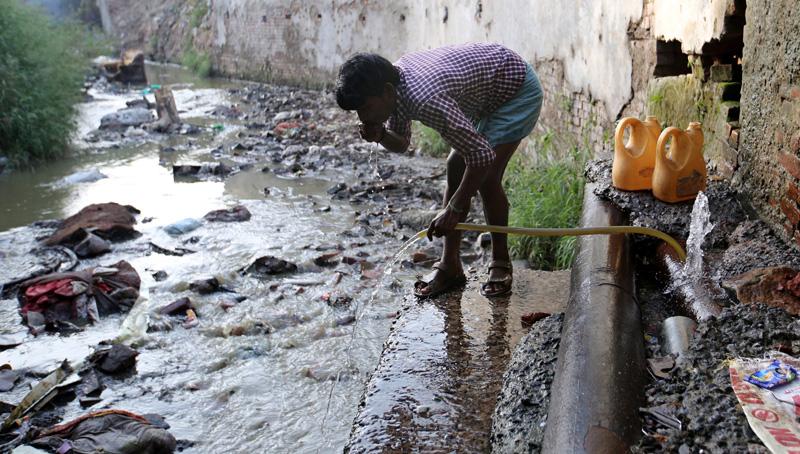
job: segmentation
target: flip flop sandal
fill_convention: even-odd
[[[508,274],[502,279],[490,279],[482,283],[480,293],[484,296],[489,297],[504,296],[511,292],[513,280],[513,267],[510,261],[491,261],[488,267],[490,273],[493,268],[499,268],[508,270]],[[486,289],[490,284],[501,284],[501,290],[494,292],[487,292]]]
[[[467,279],[463,271],[458,275],[447,278],[443,282],[434,278],[437,274],[433,271],[425,276],[418,276],[414,288],[414,295],[421,299],[434,297],[466,283]],[[433,266],[434,270],[439,270],[442,274],[447,272],[440,266],[440,262],[436,262]],[[420,293],[419,291],[423,286],[427,286],[427,288],[431,290],[430,293]]]

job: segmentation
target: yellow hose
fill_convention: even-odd
[[[513,234],[536,236],[576,236],[598,234],[633,233],[645,234],[659,238],[671,245],[682,261],[686,261],[686,254],[684,250],[676,240],[670,236],[660,231],[644,227],[628,226],[589,227],[579,228],[528,228],[460,223],[455,226],[455,230],[468,230],[486,232]],[[422,238],[427,236],[427,230],[423,230],[417,234],[417,238]]]

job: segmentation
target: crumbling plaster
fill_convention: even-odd
[[[676,40],[681,42],[683,52],[689,54],[700,54],[703,45],[715,39],[719,39],[723,32],[725,12],[730,8],[731,0],[654,0],[654,9],[653,33],[656,38],[666,41],[672,41]]]

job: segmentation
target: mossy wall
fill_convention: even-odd
[[[704,136],[704,144],[703,153],[712,170],[722,173],[730,173],[735,165],[735,158],[731,156],[731,147],[728,139],[732,128],[738,125],[736,113],[731,109],[738,109],[738,101],[725,101],[726,88],[736,83],[727,83],[705,82],[693,74],[652,79],[648,86],[647,114],[656,116],[662,124],[662,130],[667,126],[674,126],[685,130],[691,121],[701,123]]]

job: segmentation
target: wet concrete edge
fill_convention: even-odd
[[[644,401],[645,369],[646,358],[641,318],[634,291],[634,270],[631,241],[626,234],[582,236],[578,238],[572,271],[570,297],[567,305],[543,444],[542,453],[577,453],[628,452],[628,447],[635,444],[641,435],[641,424],[637,411]],[[581,227],[597,227],[627,224],[627,219],[618,208],[593,195],[596,184],[586,182]]]

